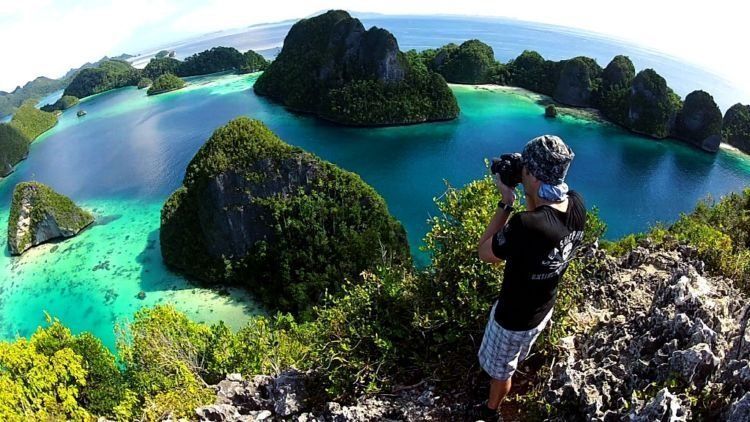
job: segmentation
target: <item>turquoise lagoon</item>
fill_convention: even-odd
[[[577,153],[569,175],[569,184],[583,193],[588,205],[596,205],[609,225],[608,238],[646,229],[657,221],[671,222],[708,194],[717,196],[742,189],[750,179],[750,162],[742,155],[726,151],[711,155],[674,141],[656,141],[631,134],[615,126],[567,116],[548,120],[533,96],[522,92],[467,86],[452,86],[463,112],[456,121],[388,128],[364,129],[340,127],[294,113],[255,95],[251,88],[257,76],[223,74],[189,79],[187,88],[153,97],[131,86],[89,98],[64,113],[57,126],[33,142],[30,155],[10,176],[0,182],[0,225],[5,228],[12,187],[22,180],[38,180],[69,196],[97,216],[97,223],[72,239],[37,247],[20,257],[0,256],[0,337],[7,339],[31,334],[45,319],[45,312],[79,332],[87,329],[103,339],[107,345],[114,348],[114,326],[128,320],[139,307],[169,302],[199,321],[224,321],[239,328],[249,316],[262,311],[250,297],[233,288],[218,292],[196,287],[166,269],[161,260],[158,237],[160,209],[167,196],[180,185],[186,165],[214,129],[243,114],[263,121],[281,138],[359,175],[385,198],[391,211],[406,227],[413,252],[423,264],[428,258],[417,249],[428,228],[426,220],[437,212],[433,200],[444,192],[447,183],[459,187],[486,174],[485,159],[507,151],[519,151],[527,140],[544,132],[561,135]],[[80,108],[89,113],[80,119],[75,115]],[[7,243],[4,229],[0,241]],[[146,299],[137,298],[142,290]]]

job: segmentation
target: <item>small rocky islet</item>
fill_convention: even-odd
[[[8,224],[8,246],[12,255],[19,255],[33,247],[51,240],[70,237],[75,235],[95,221],[93,215],[77,206],[72,200],[56,192],[46,185],[36,182],[24,182],[18,184],[14,189]]]

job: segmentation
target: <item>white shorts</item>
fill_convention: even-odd
[[[498,303],[495,302],[490,314],[478,355],[480,365],[493,379],[504,380],[510,379],[516,370],[519,363],[527,357],[531,347],[552,316],[552,308],[537,327],[526,331],[514,331],[505,329],[496,322],[494,315]]]

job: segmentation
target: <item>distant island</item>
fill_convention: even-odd
[[[52,112],[59,111],[63,111],[78,104],[80,100],[76,97],[71,95],[64,95],[58,100],[53,104],[47,104],[40,109],[43,111]]]
[[[160,76],[167,74],[171,74],[178,77],[186,77],[233,70],[243,73],[259,71],[264,69],[269,64],[263,57],[251,50],[244,53],[230,47],[216,47],[193,55],[182,61],[173,58],[171,54],[158,54],[141,70],[135,68],[127,62],[119,60],[107,60],[101,63],[96,67],[82,70],[73,79],[65,90],[64,94],[82,98],[110,90],[127,86],[137,86],[141,89],[155,83]],[[150,95],[166,91],[154,90]]]
[[[27,100],[32,99],[38,100],[60,89],[64,89],[77,74],[80,70],[96,66],[103,61],[111,60],[106,56],[94,63],[88,62],[78,68],[71,69],[62,77],[58,79],[53,79],[41,76],[27,83],[22,87],[19,86],[11,92],[0,91],[0,117],[11,114]],[[135,56],[123,54],[112,59],[122,60],[126,60]]]
[[[345,11],[335,10],[295,23],[286,37],[281,52],[254,84],[254,90],[258,94],[279,102],[291,110],[309,113],[336,123],[355,126],[374,126],[408,124],[453,119],[458,116],[459,109],[455,98],[442,76],[427,68],[416,54],[406,54],[400,51],[395,37],[387,30],[375,27],[365,30],[361,22]]]
[[[42,111],[36,108],[34,99],[30,99],[25,102],[16,111],[10,123],[4,123],[0,124],[0,177],[5,177],[13,171],[14,166],[28,155],[29,147],[30,143],[40,135],[54,126],[57,122],[57,116],[53,113]]]
[[[180,78],[170,73],[166,73],[158,77],[153,83],[147,91],[147,95],[151,96],[180,89],[185,86],[185,82]]]
[[[549,96],[562,105],[597,108],[609,120],[636,133],[659,139],[673,137],[710,152],[716,152],[722,140],[750,154],[750,107],[737,104],[728,110],[723,118],[712,96],[704,91],[694,91],[687,95],[684,101],[668,86],[664,78],[652,69],[644,69],[636,74],[634,65],[627,56],[618,55],[605,68],[601,68],[594,59],[582,56],[560,61],[548,61],[535,51],[526,51],[506,64],[495,61],[492,47],[474,38],[459,45],[449,44],[439,48],[409,53],[417,54],[428,68],[439,73],[450,83],[469,84],[494,84],[515,86]]]

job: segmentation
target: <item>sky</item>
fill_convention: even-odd
[[[214,31],[304,17],[323,10],[341,8],[351,11],[396,14],[494,16],[565,26],[604,34],[625,40],[687,60],[729,80],[741,91],[750,92],[750,57],[746,45],[747,8],[741,1],[715,0],[710,1],[632,0],[617,3],[598,0],[513,1],[501,0],[440,0],[420,1],[398,0],[309,0],[305,1],[195,0],[0,0],[0,90],[9,91],[38,76],[60,77],[69,69],[105,56],[148,51],[152,47]]]

